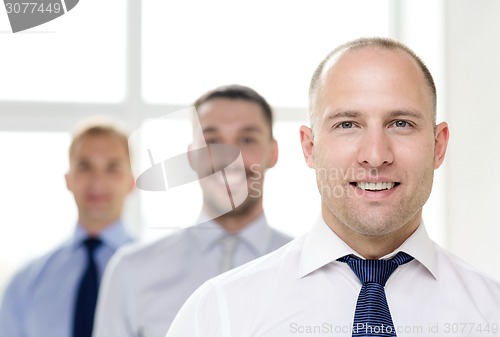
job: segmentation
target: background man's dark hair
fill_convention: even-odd
[[[221,86],[209,91],[200,97],[195,101],[194,105],[197,111],[201,105],[211,100],[219,98],[230,99],[240,99],[255,103],[260,106],[266,121],[271,129],[271,138],[272,136],[273,114],[272,109],[268,102],[259,94],[254,90],[248,87],[240,85],[233,84],[231,85]]]

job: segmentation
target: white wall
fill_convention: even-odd
[[[495,257],[500,255],[500,222],[498,214],[500,207],[500,180],[497,176],[500,171],[500,2],[495,0],[472,1],[468,0],[448,0],[445,4],[446,99],[447,119],[450,125],[451,137],[447,158],[446,186],[447,208],[447,247],[474,265],[500,280],[500,261]]]
[[[495,174],[500,172],[500,42],[500,2],[496,0],[431,0],[427,1],[393,0],[393,10],[392,35],[408,45],[426,62],[435,79],[438,93],[438,122],[445,120],[450,124],[451,137],[447,156],[444,164],[436,173],[434,187],[430,200],[424,208],[424,218],[429,233],[434,240],[486,273],[500,280],[500,263],[496,257],[500,252],[500,221],[496,213],[500,205],[500,183]]]

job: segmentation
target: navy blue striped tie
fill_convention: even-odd
[[[386,281],[399,265],[405,264],[414,258],[403,252],[399,252],[393,258],[386,260],[367,260],[361,259],[353,255],[349,255],[339,258],[338,261],[347,263],[363,284],[357,301],[352,332],[353,337],[369,336],[386,337],[392,337],[397,335],[394,326],[389,309],[384,288]]]
[[[94,314],[98,293],[98,286],[99,286],[97,266],[95,261],[94,254],[96,250],[102,243],[101,239],[93,238],[87,238],[83,243],[86,249],[87,257],[87,265],[80,282],[77,292],[74,315],[73,328],[73,337],[90,337],[92,333]]]

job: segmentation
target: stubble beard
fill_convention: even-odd
[[[210,195],[210,191],[204,194],[203,198],[205,211],[218,219],[224,219],[242,217],[251,213],[262,204],[262,193],[263,179],[258,180],[255,176],[255,173],[249,170],[246,170],[247,184],[247,190],[248,194],[243,202],[228,211],[227,204],[229,201],[229,193],[227,196],[227,202],[224,203]],[[256,191],[252,184],[258,182],[259,189]]]
[[[332,216],[334,223],[329,225],[346,227],[351,231],[364,236],[384,236],[399,230],[414,219],[421,211],[424,205],[428,199],[432,188],[434,171],[430,171],[426,171],[417,182],[417,190],[411,195],[405,195],[401,196],[395,205],[390,210],[380,202],[374,201],[366,207],[360,207],[359,202],[352,197],[347,197],[347,193],[339,197],[325,194],[325,189],[320,187],[327,185],[331,190],[337,186],[341,186],[345,192],[349,187],[347,182],[331,182],[318,179],[318,185],[323,202]],[[403,184],[397,188],[405,188]]]
[[[241,218],[252,213],[257,208],[261,201],[262,197],[256,198],[249,195],[243,202],[235,208],[228,211],[226,208],[221,208],[219,204],[215,201],[209,198],[204,200],[204,207],[206,212],[212,217],[219,220],[223,221],[227,219]]]

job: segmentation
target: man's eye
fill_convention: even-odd
[[[108,172],[115,172],[119,171],[119,166],[117,165],[112,165],[108,167]]]
[[[339,124],[339,127],[345,129],[349,129],[353,127],[353,123],[351,122],[343,122]]]
[[[394,125],[399,128],[404,128],[410,125],[409,124],[409,123],[405,121],[401,120],[399,120],[395,122]]]
[[[77,165],[77,169],[81,171],[85,171],[90,169],[90,165],[87,163],[86,163],[82,162],[84,163],[80,163]]]
[[[245,144],[251,144],[255,142],[255,139],[250,137],[245,137],[240,140],[240,143]]]

